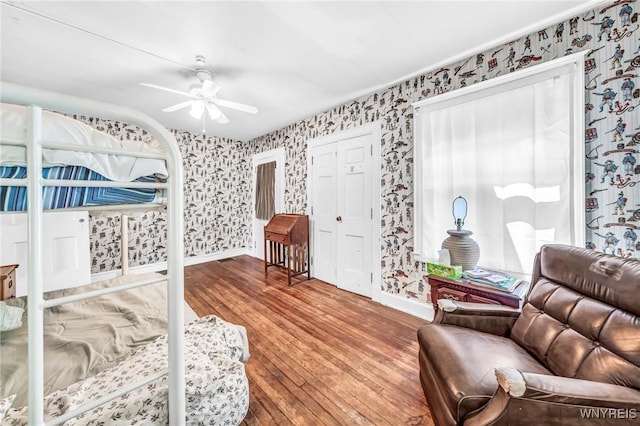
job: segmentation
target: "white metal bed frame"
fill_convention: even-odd
[[[174,137],[156,121],[145,115],[131,109],[87,99],[1,82],[0,87],[0,102],[27,106],[27,140],[1,140],[0,145],[12,145],[27,146],[27,179],[0,179],[0,186],[23,186],[27,187],[28,215],[28,312],[28,412],[30,425],[44,425],[44,366],[43,310],[49,307],[151,284],[166,280],[168,296],[168,369],[144,380],[125,387],[114,393],[80,407],[46,423],[50,425],[59,424],[97,407],[163,376],[168,374],[169,421],[170,425],[184,425],[185,421],[184,325],[183,214],[183,177],[182,158]],[[167,275],[158,279],[148,280],[87,292],[82,294],[44,301],[43,296],[43,246],[41,241],[43,208],[41,194],[43,186],[82,186],[160,188],[166,189],[167,229]],[[166,160],[169,177],[165,183],[71,181],[42,178],[42,147],[65,150],[104,153],[146,158],[162,158]],[[158,140],[165,152],[165,156],[146,153],[108,150],[98,147],[77,146],[59,141],[43,141],[40,134],[42,109],[72,114],[82,114],[134,124],[147,131]],[[112,206],[79,207],[65,210],[135,210],[157,208],[162,204],[146,203]],[[124,261],[122,273],[127,274],[128,264]],[[128,245],[124,245],[124,256]]]

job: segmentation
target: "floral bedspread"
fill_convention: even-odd
[[[248,410],[249,398],[248,382],[243,363],[248,356],[246,337],[242,328],[227,322],[215,316],[206,316],[191,323],[185,329],[186,400],[187,425],[238,425],[244,418]],[[136,351],[133,355],[117,365],[83,381],[78,382],[44,397],[45,420],[56,417],[136,381],[167,368],[167,336],[163,336]],[[63,425],[159,425],[168,424],[168,393],[167,376],[163,377],[93,410],[68,421]],[[2,425],[27,425],[27,407],[8,408]]]

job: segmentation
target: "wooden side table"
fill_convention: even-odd
[[[428,281],[431,288],[431,299],[434,309],[438,310],[437,299],[448,299],[467,302],[494,304],[504,305],[516,308],[520,308],[525,297],[529,289],[530,283],[524,281],[517,286],[513,292],[505,292],[478,285],[466,279],[451,279],[429,275]]]
[[[0,266],[0,300],[5,300],[16,297],[16,268],[20,265],[14,264],[10,265],[6,265]]]

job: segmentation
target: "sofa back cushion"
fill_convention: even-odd
[[[556,375],[615,384],[640,389],[640,261],[636,259],[623,259],[584,249],[559,245],[543,246],[537,259],[533,274],[535,281],[524,305],[522,311],[512,330],[511,338],[530,352],[551,371]]]

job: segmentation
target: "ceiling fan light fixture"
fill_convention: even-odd
[[[212,103],[207,101],[206,108],[211,119],[212,120],[217,120],[222,114],[222,113],[219,108]]]
[[[218,118],[217,117],[217,122],[220,124],[225,124],[229,123],[229,120],[222,112]]]
[[[191,109],[190,109],[189,113],[194,119],[198,119],[202,118],[203,113],[205,107],[203,102],[201,101],[192,101]]]

